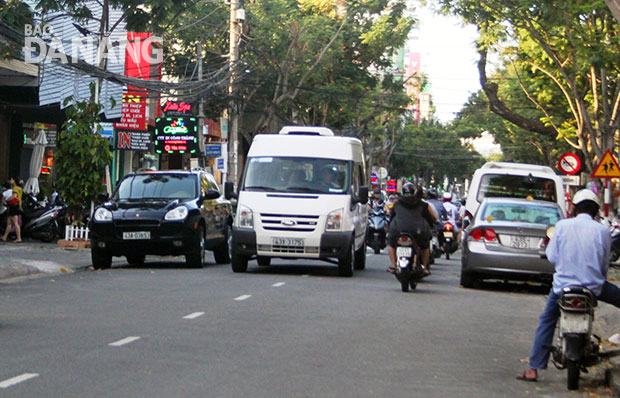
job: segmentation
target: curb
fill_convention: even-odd
[[[58,240],[57,245],[58,247],[65,248],[90,248],[90,241],[76,241],[62,240]]]

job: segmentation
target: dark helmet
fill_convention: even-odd
[[[434,189],[429,189],[427,192],[428,199],[437,199],[437,191]]]
[[[416,190],[415,186],[411,183],[407,183],[405,184],[404,184],[401,191],[403,196],[412,196],[415,194]]]
[[[373,194],[381,194],[381,190],[378,188],[377,188],[373,190]]]

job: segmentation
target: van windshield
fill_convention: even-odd
[[[335,194],[347,194],[350,181],[349,162],[343,160],[316,158],[288,157],[251,157],[248,162],[242,189],[248,191]]]
[[[502,197],[523,198],[548,201],[553,202],[557,201],[555,181],[551,179],[529,175],[525,176],[511,175],[501,175],[487,174],[482,177],[476,201],[480,202],[487,197]]]

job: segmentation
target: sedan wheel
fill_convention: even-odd
[[[186,264],[191,267],[201,268],[206,260],[206,246],[204,230],[204,226],[199,226],[197,232],[194,246],[193,251],[185,256],[186,260]]]

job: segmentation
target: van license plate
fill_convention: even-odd
[[[150,233],[150,231],[137,231],[135,232],[123,232],[123,239],[126,240],[142,240],[149,239],[151,238]]]
[[[411,257],[412,253],[412,248],[410,247],[397,247],[397,257]]]
[[[290,238],[272,238],[272,244],[275,246],[281,246],[300,247],[304,247],[304,239]]]
[[[560,333],[584,333],[588,332],[590,325],[589,315],[585,313],[570,313],[562,312],[560,322]]]

